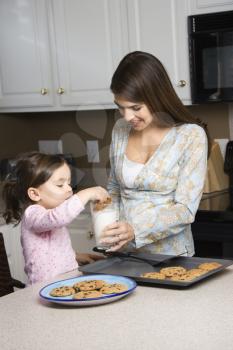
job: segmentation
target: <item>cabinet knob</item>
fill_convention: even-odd
[[[61,95],[62,94],[65,92],[64,88],[60,87],[59,89],[58,87],[57,93]]]
[[[183,87],[187,85],[185,84],[187,84],[185,80],[180,80],[178,83],[178,87]]]
[[[46,95],[48,93],[48,89],[46,88],[41,88],[40,93],[41,91],[41,95]]]

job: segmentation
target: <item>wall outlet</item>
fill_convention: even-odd
[[[38,145],[39,143],[39,151],[43,153],[50,154],[62,154],[63,152],[63,145],[62,140],[39,140]]]
[[[88,162],[91,163],[98,163],[100,162],[99,153],[99,145],[97,140],[92,140],[90,141],[86,141],[87,148],[87,152]]]
[[[224,159],[225,159],[226,149],[227,144],[229,141],[229,139],[215,139],[215,141],[219,143],[220,148],[223,158]]]

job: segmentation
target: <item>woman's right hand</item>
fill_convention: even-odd
[[[102,238],[99,243],[111,247],[107,250],[110,251],[116,251],[120,249],[130,242],[134,240],[135,238],[134,230],[132,226],[126,222],[116,221],[118,222],[116,222],[105,227],[102,234]]]
[[[95,201],[104,202],[110,197],[108,193],[104,188],[100,186],[95,186],[97,187],[93,187],[82,190],[77,193],[77,194],[84,205],[89,201]]]

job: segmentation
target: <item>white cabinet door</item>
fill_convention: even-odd
[[[69,229],[72,245],[73,248],[76,252],[81,253],[90,253],[94,254],[93,250],[92,250],[95,245],[95,239],[93,234],[91,230],[87,230],[78,228],[71,228],[73,229]]]
[[[166,69],[177,93],[184,103],[190,103],[190,82],[189,73],[188,50],[188,35],[187,26],[188,4],[186,1],[165,0],[128,0],[129,39],[131,51],[138,50],[149,52],[153,54],[162,62]]]
[[[0,230],[3,234],[6,251],[8,259],[8,261],[12,277],[26,283],[27,281],[27,277],[25,273],[24,272],[24,260],[22,252],[22,249],[20,241],[20,225],[16,226],[9,224],[10,225],[6,225],[0,226]]]
[[[124,0],[53,0],[53,11],[55,23],[55,29],[58,69],[59,87],[64,90],[60,90],[60,102],[62,106],[76,106],[82,110],[85,106],[103,108],[112,102],[112,96],[109,89],[111,77],[119,61],[127,51],[126,12],[126,4]]]
[[[111,77],[119,61],[128,50],[127,20],[126,1],[121,0],[0,0],[0,108],[1,112],[22,111],[89,109],[113,107],[112,96],[109,89]]]
[[[0,108],[6,108],[40,106],[53,106],[53,98],[51,92],[52,88],[51,79],[51,66],[49,46],[46,0],[1,0],[0,3]]]
[[[195,14],[200,14],[216,12],[228,11],[232,11],[233,9],[233,1],[231,0],[188,0],[190,4],[190,14],[194,15]]]
[[[91,217],[90,213],[86,210],[79,215],[77,217],[68,227],[71,239],[72,245],[74,250],[80,253],[93,253],[92,248],[96,245],[95,242],[95,238],[93,234],[93,230]]]

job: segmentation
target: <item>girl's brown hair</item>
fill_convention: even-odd
[[[49,155],[37,152],[30,152],[21,155],[18,158],[14,172],[13,180],[6,181],[3,190],[3,199],[5,203],[5,210],[3,216],[7,224],[12,222],[19,223],[22,217],[23,213],[27,206],[33,203],[28,196],[27,192],[30,187],[37,188],[48,180],[52,175],[54,171],[66,163],[65,159],[59,155]]]
[[[209,150],[211,143],[206,124],[193,117],[178,97],[173,87],[166,71],[161,62],[156,57],[149,53],[139,51],[135,51],[128,54],[121,60],[112,78],[111,85],[110,87],[113,94],[131,102],[139,102],[143,103],[147,106],[151,113],[155,115],[160,126],[169,127],[176,125],[180,125],[186,123],[194,123],[199,125],[204,128],[207,135]]]

